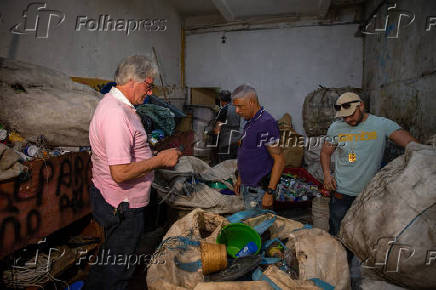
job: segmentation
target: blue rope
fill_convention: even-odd
[[[278,243],[285,249],[287,248],[280,239],[276,238],[275,239],[269,240],[266,242],[265,243],[262,247],[262,249],[267,249],[272,243],[276,242]]]
[[[189,247],[187,246],[192,246],[196,247],[200,246],[200,242],[192,240],[187,237],[181,236],[171,236],[161,242],[157,248],[157,251],[161,249],[161,247],[165,246],[170,250],[175,250],[180,249],[185,250]],[[174,241],[178,242],[178,245],[174,246],[168,245],[167,244],[171,242]]]
[[[398,240],[403,233],[423,214],[428,210],[433,207],[436,203],[433,203],[432,205],[422,211],[409,222],[400,232],[395,238],[394,242],[398,241]],[[387,257],[389,257],[391,253],[393,246],[393,244],[392,243],[388,251]]]
[[[192,262],[181,262],[176,258],[178,257],[174,257],[174,261],[176,266],[181,269],[185,271],[192,272],[196,272],[202,267],[202,263],[200,258],[199,260]]]
[[[275,264],[283,260],[280,258],[270,258],[262,257],[262,259],[260,263],[261,264],[266,265],[271,264]]]
[[[252,276],[252,280],[255,281],[265,281],[269,283],[271,287],[275,290],[280,290],[282,289],[269,278],[265,275],[263,273],[260,269],[261,268],[257,268],[253,273]]]
[[[262,214],[269,213],[276,215],[276,213],[275,212],[270,210],[266,210],[255,208],[254,209],[250,209],[248,210],[242,211],[235,213],[227,218],[230,223],[236,223],[249,218],[255,217]]]
[[[409,222],[410,223],[406,225],[395,238],[396,238],[396,240],[402,235],[404,231],[408,228],[423,214],[428,210],[433,207],[436,203],[433,203],[432,205],[422,211],[415,217]]]
[[[333,290],[336,288],[330,284],[329,283],[322,280],[318,278],[312,278],[308,280],[310,280],[314,282],[316,286],[322,288],[324,290]]]
[[[277,218],[275,215],[273,218],[266,220],[259,224],[255,226],[254,225],[254,230],[260,235],[261,235],[274,223]]]
[[[300,230],[311,229],[314,227],[310,226],[312,225],[306,224],[304,225],[303,226],[303,227],[296,229],[295,229],[292,231],[291,232],[299,231]]]

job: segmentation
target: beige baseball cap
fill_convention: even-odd
[[[353,114],[358,106],[359,106],[361,101],[360,97],[356,94],[351,92],[346,92],[339,97],[336,102],[335,108],[336,112],[336,117],[347,117]]]

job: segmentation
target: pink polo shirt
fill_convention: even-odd
[[[92,153],[92,180],[95,186],[100,190],[102,195],[107,202],[115,208],[123,201],[128,201],[131,208],[138,208],[146,206],[149,202],[150,189],[153,178],[153,171],[143,177],[120,183],[116,183],[112,178],[110,171],[109,165],[127,164],[148,159],[152,157],[152,152],[147,141],[147,135],[139,117],[136,113],[134,108],[123,94],[117,88],[113,88],[99,103],[96,109],[90,124],[89,132],[89,136]]]

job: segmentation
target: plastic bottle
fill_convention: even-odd
[[[39,148],[35,145],[31,144],[27,144],[24,150],[24,152],[27,156],[34,157],[39,153]]]
[[[252,241],[250,241],[235,255],[238,259],[239,258],[255,254],[258,248],[256,244]]]
[[[154,138],[156,137],[150,136],[148,137],[151,139],[149,139],[152,146],[154,146],[158,143],[158,139]]]
[[[8,136],[8,134],[7,130],[6,130],[2,128],[0,128],[0,141],[6,140]]]

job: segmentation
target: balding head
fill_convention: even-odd
[[[258,105],[258,97],[255,88],[251,86],[248,84],[243,84],[236,88],[232,93],[232,100],[239,99],[243,99],[248,98],[254,100]]]

